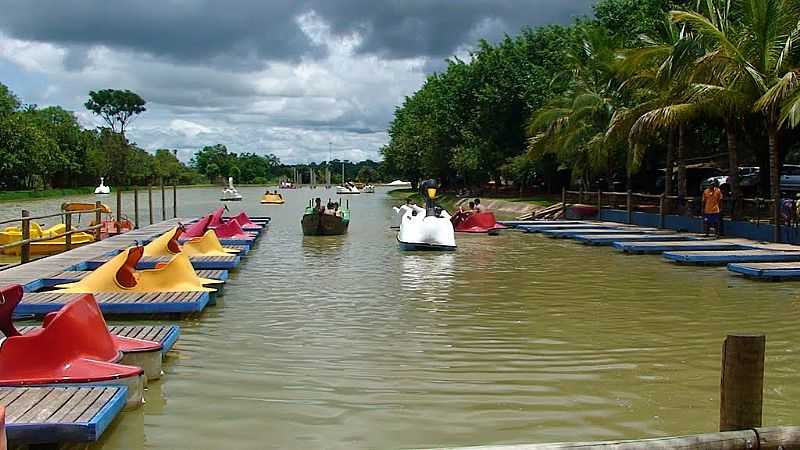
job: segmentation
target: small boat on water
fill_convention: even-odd
[[[305,236],[323,236],[342,235],[347,233],[350,220],[350,212],[349,208],[341,208],[337,210],[335,214],[326,214],[319,205],[315,206],[313,204],[306,207],[304,214],[301,221],[302,231]]]
[[[270,204],[274,205],[283,204],[285,201],[281,193],[276,192],[270,193],[268,190],[262,197],[260,203],[263,204]]]
[[[421,184],[422,194],[426,201],[426,208],[422,208],[412,204],[405,205],[394,209],[400,217],[400,229],[397,235],[398,244],[402,250],[413,251],[423,250],[432,251],[451,251],[456,250],[455,234],[450,215],[443,209],[436,206],[435,201],[437,189],[434,180],[429,180]]]
[[[375,193],[375,188],[373,185],[369,184],[365,186],[364,187],[361,191],[363,193]]]
[[[101,203],[100,208],[101,214],[105,214],[106,218],[101,220],[101,226],[100,231],[102,239],[130,231],[134,228],[134,224],[129,219],[123,215],[116,221],[112,216],[112,211],[109,206]],[[67,212],[86,212],[94,217],[96,205],[94,203],[82,202],[67,202],[61,204],[61,210]],[[98,225],[93,217],[90,226]],[[79,214],[77,223],[80,223],[80,219],[81,215]]]
[[[411,188],[412,186],[410,182],[408,182],[400,180],[395,180],[395,181],[386,184],[384,185],[388,187],[403,188]]]
[[[343,195],[352,194],[361,194],[361,192],[353,183],[347,182],[342,185],[337,187],[337,194]]]
[[[106,186],[104,183],[104,177],[100,177],[100,184],[93,192],[97,195],[105,195],[110,194],[111,190],[110,187]]]
[[[33,255],[50,255],[66,251],[66,237],[60,235],[66,232],[66,228],[65,224],[59,224],[43,229],[38,223],[30,222],[30,238],[33,239],[52,237],[51,239],[30,243],[30,253]],[[18,227],[8,227],[0,231],[0,245],[10,244],[22,240],[22,230]],[[88,244],[94,242],[94,237],[90,234],[82,232],[78,232],[71,235],[71,243],[73,248]],[[2,249],[2,253],[10,255],[20,255],[21,251],[21,246],[17,246]]]
[[[228,176],[228,186],[223,190],[222,194],[221,201],[241,201],[243,197],[236,189],[233,184],[233,178]]]
[[[475,233],[492,233],[507,227],[497,222],[494,214],[490,212],[467,212],[465,213],[459,213],[452,217],[452,221],[456,232]]]

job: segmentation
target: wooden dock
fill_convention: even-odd
[[[796,280],[800,279],[800,263],[794,262],[775,262],[771,263],[734,263],[727,266],[728,270],[734,273],[742,275],[749,278],[765,280]]]
[[[108,327],[111,334],[118,336],[158,342],[162,345],[162,353],[167,353],[173,348],[180,335],[180,328],[176,325],[138,325],[130,326],[114,325]],[[21,326],[17,329],[20,333],[25,334],[41,328],[37,326]]]
[[[638,234],[599,235],[583,234],[571,236],[573,239],[587,245],[602,246],[600,245],[610,246],[622,242],[666,242],[689,241],[695,241],[699,238],[686,235],[676,234],[662,235],[658,235],[638,233]]]
[[[191,314],[201,312],[211,301],[210,292],[168,292],[146,293],[137,292],[129,293],[95,293],[94,296],[103,314],[123,315]],[[16,316],[32,315],[37,316],[60,310],[67,302],[82,294],[66,293],[55,291],[50,292],[26,293],[14,312]]]
[[[665,259],[683,264],[696,265],[726,265],[731,263],[754,262],[800,262],[800,251],[791,252],[789,251],[779,251],[756,249],[748,249],[746,250],[716,251],[699,251],[665,252],[663,255]]]
[[[197,270],[230,270],[238,267],[241,261],[241,257],[237,255],[231,255],[229,256],[213,256],[191,257],[190,260],[193,267]],[[87,260],[77,265],[73,270],[82,271],[91,271],[96,269],[112,259],[118,252]],[[137,269],[152,269],[161,263],[167,263],[173,258],[165,256],[163,257],[142,257],[137,265]]]
[[[56,387],[46,386],[44,387],[0,387],[0,404],[6,408],[6,431],[9,442],[14,445],[57,443],[68,442],[73,443],[97,441],[126,404],[127,388],[123,386],[63,386]]]
[[[614,242],[613,247],[626,253],[641,254],[657,254],[672,251],[718,251],[748,249],[739,242],[731,242],[723,240],[705,240],[683,241],[674,242],[664,240],[655,242]]]
[[[587,229],[579,229],[570,228],[566,229],[542,230],[541,233],[549,237],[560,238],[570,238],[579,235],[602,235],[606,236],[611,235],[622,235],[634,233],[650,235],[670,235],[677,234],[673,231],[669,230],[662,230],[650,228],[636,228],[614,229],[607,228]]]

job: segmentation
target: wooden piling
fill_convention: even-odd
[[[562,205],[562,214],[565,218],[566,217],[567,205],[566,201],[567,197],[566,191],[566,187],[565,185],[562,189],[561,201]]]
[[[152,184],[148,184],[148,199],[149,219],[149,223],[151,226],[154,222],[153,215],[153,211],[152,190]]]
[[[632,225],[633,221],[632,200],[632,191],[629,189],[627,192],[626,201],[627,199],[627,223]]]
[[[659,198],[659,228],[665,228],[666,208],[666,194],[662,194]]]
[[[120,232],[120,226],[122,219],[122,189],[118,188],[116,191],[116,220],[115,225],[116,233],[119,234]]]
[[[765,342],[765,335],[728,335],[724,342],[722,352],[720,414],[720,431],[728,431],[741,430],[760,427],[762,422],[763,381],[764,377]]]
[[[177,187],[175,183],[174,182],[172,186],[173,196],[173,218],[177,218],[178,217],[177,212]]]
[[[66,211],[64,220],[65,226],[65,247],[67,251],[72,250],[72,234],[70,233],[72,229],[72,214]]]
[[[138,188],[134,188],[133,195],[134,193],[134,229],[139,229],[139,211],[138,192]]]
[[[7,450],[7,441],[5,429],[5,408],[2,406],[0,406],[0,450]]]
[[[598,210],[602,208],[602,190],[598,188],[597,197],[597,206]]]
[[[27,210],[22,210],[22,220],[21,224],[22,230],[22,240],[25,241],[30,239],[30,212]],[[30,243],[26,242],[21,245],[20,253],[21,257],[20,259],[22,264],[29,262],[30,258]]]
[[[166,201],[165,190],[164,181],[162,177],[160,184],[161,192],[161,213],[162,221],[166,221]]]
[[[102,225],[102,216],[101,209],[102,205],[100,201],[95,201],[95,225]],[[102,237],[102,227],[100,227],[95,230],[95,240],[100,241]]]

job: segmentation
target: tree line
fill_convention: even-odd
[[[180,161],[176,150],[160,149],[150,152],[129,141],[124,134],[132,119],[146,111],[146,101],[137,94],[126,90],[107,89],[90,92],[85,107],[104,121],[107,126],[84,130],[73,113],[58,106],[40,108],[35,105],[26,105],[6,86],[0,83],[0,189],[40,189],[96,186],[100,177],[105,177],[107,184],[117,186],[156,184],[163,180],[168,183],[189,184],[219,183],[230,177],[243,184],[264,184],[273,183],[280,179],[292,179],[295,169],[308,179],[309,170],[316,171],[318,183],[324,182],[329,163],[314,163],[302,165],[284,165],[273,153],[264,156],[251,152],[233,153],[222,144],[206,146],[195,153],[188,165]],[[330,163],[333,183],[341,182],[340,170],[343,162],[349,179],[370,182],[378,181],[383,174],[379,172],[379,163],[369,160],[355,163],[335,160]]]
[[[800,114],[800,0],[601,0],[594,6],[594,17],[577,20],[573,25],[527,29],[494,45],[481,40],[468,60],[451,59],[445,71],[429,76],[423,86],[398,107],[389,128],[390,141],[381,151],[388,167],[412,181],[434,176],[447,185],[477,185],[492,180],[515,181],[520,187],[539,184],[554,191],[564,184],[578,184],[586,188],[652,190],[685,196],[698,194],[688,184],[687,167],[702,161],[726,168],[733,195],[741,196],[737,168],[744,165],[760,167],[762,193],[780,199],[779,175],[783,163],[798,162],[797,129]]]

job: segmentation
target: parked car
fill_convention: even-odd
[[[738,172],[740,186],[743,192],[747,193],[754,192],[760,180],[760,167],[745,166],[747,167],[739,167]],[[701,190],[705,190],[711,183],[715,181],[719,184],[720,188],[724,193],[729,194],[732,192],[728,182],[730,176],[726,175],[721,175],[708,178],[701,185]]]
[[[800,165],[787,165],[789,164],[783,166],[780,179],[780,191],[800,192]]]

